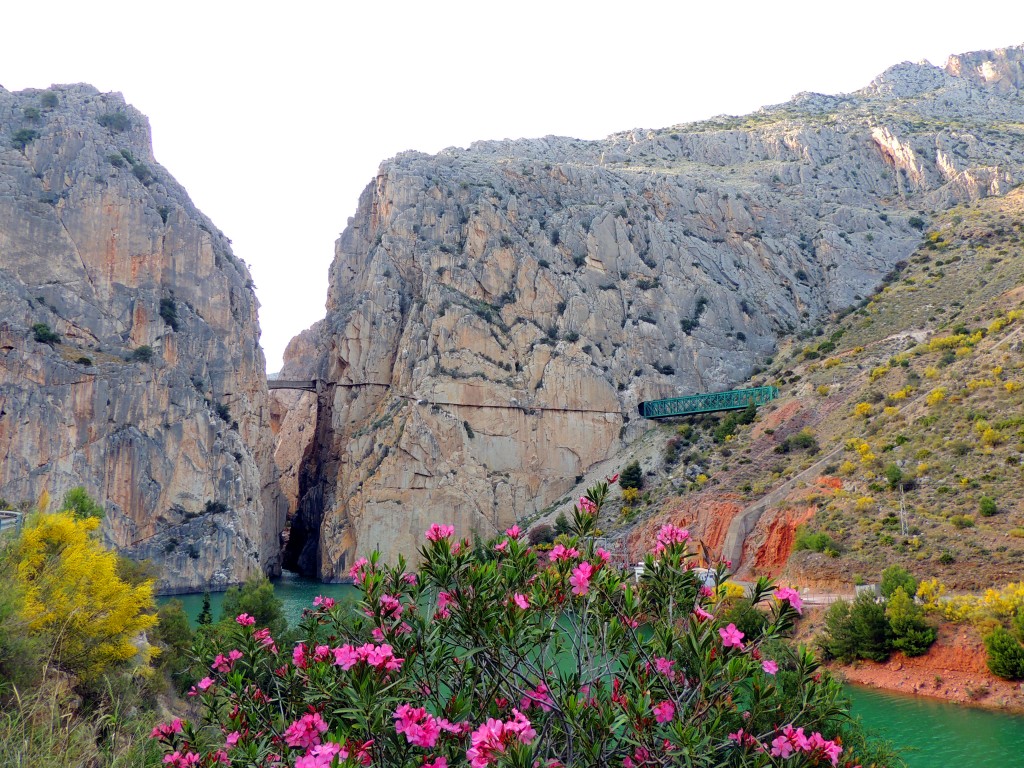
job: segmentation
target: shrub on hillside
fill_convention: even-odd
[[[32,326],[33,335],[35,342],[46,344],[52,347],[55,344],[60,342],[60,337],[57,333],[53,332],[47,324],[43,323],[37,323]]]
[[[886,614],[893,636],[892,647],[910,657],[925,654],[937,638],[937,630],[925,621],[923,608],[915,604],[901,585],[896,588],[886,607]]]
[[[997,505],[995,501],[992,497],[984,496],[980,498],[979,509],[979,514],[984,517],[989,517],[995,515],[998,511]]]
[[[906,594],[912,596],[917,594],[918,583],[913,575],[900,565],[895,564],[883,570],[881,575],[880,588],[882,596],[888,599],[895,593],[897,589],[902,588]]]
[[[813,531],[805,525],[800,525],[796,528],[793,549],[796,551],[805,550],[833,554],[839,552],[839,546],[827,533]]]
[[[773,643],[788,632],[802,607],[797,593],[761,579],[752,587],[749,601],[764,608],[764,628],[747,635],[724,615],[728,607],[704,587],[683,529],[664,525],[638,584],[630,571],[615,569],[589,534],[609,489],[605,483],[574,510],[572,535],[545,555],[525,545],[516,526],[479,549],[455,538],[452,526],[431,525],[417,571],[408,571],[401,557],[393,567],[382,563],[378,552],[357,561],[350,572],[362,595],[355,608],[317,597],[298,630],[302,641],[288,648],[247,614],[238,615],[193,693],[200,714],[197,723],[161,725],[154,730],[174,763],[261,763],[269,753],[288,766],[377,765],[400,768],[573,766],[674,765],[690,762],[698,745],[703,763],[804,766],[883,760],[890,767],[900,760],[864,745],[859,753],[846,746],[864,743],[846,715],[839,687],[804,649],[786,653]],[[721,564],[713,573],[716,583],[728,579]]]
[[[620,473],[619,484],[622,489],[641,489],[643,485],[643,475],[642,470],[638,461],[635,460],[624,467]]]
[[[892,650],[893,633],[886,615],[886,607],[868,594],[862,594],[852,603],[840,601],[832,605],[826,615],[826,629],[819,639],[819,645],[827,658],[834,658],[847,663],[860,659],[885,662]]]
[[[1000,677],[1011,680],[1024,680],[1024,648],[1019,641],[1002,626],[998,626],[984,638],[987,655],[987,666],[992,673]]]

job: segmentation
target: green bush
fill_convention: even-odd
[[[145,185],[147,185],[154,179],[152,172],[145,164],[140,162],[133,165],[132,171],[136,178]]]
[[[232,587],[225,592],[220,623],[232,625],[238,615],[246,613],[254,617],[259,627],[269,627],[273,635],[278,636],[287,629],[287,621],[284,615],[282,600],[275,595],[273,586],[269,580],[263,577],[248,580],[244,585]]]
[[[132,123],[128,115],[122,112],[113,112],[100,115],[97,122],[103,127],[115,132],[124,132],[131,128]]]
[[[624,467],[620,473],[619,484],[622,489],[634,488],[640,490],[643,486],[643,473],[638,461],[635,460]]]
[[[136,362],[150,362],[153,357],[153,349],[147,345],[141,345],[133,350],[129,357],[130,360]]]
[[[174,331],[179,330],[179,319],[177,313],[176,301],[172,298],[161,298],[159,308],[159,313],[161,317],[170,328]]]
[[[882,571],[880,586],[881,594],[887,599],[891,597],[898,589],[902,588],[906,594],[912,596],[916,594],[918,583],[914,576],[901,566],[895,564]]]
[[[12,146],[16,149],[23,151],[27,145],[40,136],[39,132],[35,130],[22,128],[12,134]]]
[[[832,605],[826,615],[826,629],[817,642],[827,657],[849,663],[859,658],[882,662],[888,658],[892,650],[893,636],[884,605],[875,601],[871,595],[865,594],[860,596],[852,603],[840,601]]]
[[[58,107],[58,96],[53,90],[45,90],[40,96],[40,104],[45,109],[52,109]]]
[[[903,473],[899,466],[894,463],[890,463],[885,468],[884,472],[890,488],[894,490],[900,486],[903,480]]]
[[[893,635],[893,648],[902,651],[907,657],[924,655],[937,638],[937,631],[925,621],[923,608],[915,604],[901,585],[896,588],[886,607],[886,613]]]
[[[950,519],[951,524],[957,529],[961,529],[974,527],[975,522],[973,517],[969,515],[953,515]]]
[[[995,515],[998,510],[995,500],[992,497],[984,496],[980,498],[979,509],[979,514],[984,517],[989,517]]]
[[[65,494],[61,507],[61,511],[72,511],[77,518],[93,518],[102,519],[106,516],[103,506],[90,497],[84,487],[79,486],[71,489]]]
[[[33,335],[35,342],[46,344],[52,346],[60,342],[60,337],[57,333],[53,332],[47,324],[43,323],[37,323],[32,326]]]
[[[827,534],[823,532],[816,532],[812,531],[805,525],[800,525],[796,528],[793,550],[798,551],[805,550],[818,552],[839,551],[839,545]]]
[[[983,639],[988,656],[986,663],[990,671],[997,676],[1011,680],[1024,680],[1024,646],[1004,628],[999,626]]]
[[[193,639],[187,616],[182,601],[175,599],[161,605],[157,613],[158,623],[153,632],[153,638],[160,651],[157,661],[157,667],[172,684],[176,692],[183,693],[198,679],[190,672],[192,666],[191,649]]]

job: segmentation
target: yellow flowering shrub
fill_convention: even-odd
[[[111,667],[131,660],[140,651],[133,642],[139,633],[156,624],[156,613],[143,613],[153,608],[152,582],[148,581],[136,586],[126,583],[117,575],[117,554],[105,549],[93,533],[101,525],[98,518],[77,519],[71,512],[40,514],[26,526],[16,546],[16,577],[25,597],[21,611],[29,632],[43,636],[50,647],[50,657],[63,668],[87,679],[93,679]]]

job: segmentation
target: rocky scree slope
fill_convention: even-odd
[[[309,575],[342,578],[354,558],[378,544],[388,557],[412,552],[430,521],[452,522],[460,534],[489,534],[556,501],[590,467],[611,457],[646,428],[634,417],[640,400],[727,387],[746,378],[786,334],[805,330],[864,296],[917,245],[923,212],[1008,191],[1022,174],[1021,48],[955,56],[943,69],[925,64],[898,64],[860,92],[841,96],[806,94],[749,116],[614,135],[600,142],[557,138],[479,143],[430,156],[408,152],[384,163],[336,245],[325,318],[314,331],[317,354],[311,368],[326,385],[318,398],[316,431],[280,433],[279,440],[298,440],[300,501],[291,525],[287,562]]]
[[[129,557],[152,559],[160,568],[160,588],[166,592],[225,586],[279,567],[279,535],[286,511],[275,480],[264,357],[258,343],[257,303],[248,269],[231,253],[229,242],[194,206],[186,193],[153,158],[148,120],[116,94],[104,94],[85,84],[11,93],[0,88],[0,495],[10,503],[34,502],[45,489],[56,502],[71,487],[82,485],[106,507],[103,536]]]

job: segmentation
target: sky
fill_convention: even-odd
[[[117,91],[150,118],[156,157],[232,242],[235,254],[250,265],[256,287],[268,371],[277,371],[288,340],[324,315],[328,272],[336,240],[382,160],[408,149],[430,152],[479,140],[557,135],[596,139],[621,130],[662,127],[722,114],[743,114],[803,91],[834,93],[857,90],[893,63],[925,60],[941,65],[949,54],[1024,44],[1024,2],[990,0],[976,13],[959,1],[755,2],[580,2],[564,0],[389,2],[182,0],[168,3],[52,0],[45,3],[17,3],[3,9],[4,42],[0,49],[0,83],[9,90],[85,81],[104,91]]]

